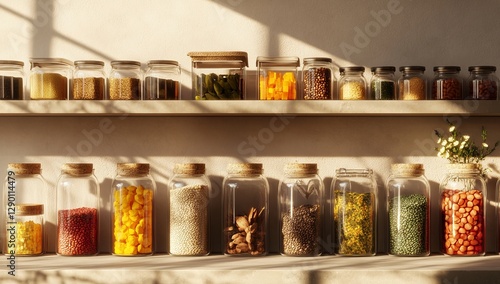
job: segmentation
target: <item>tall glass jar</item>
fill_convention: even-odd
[[[231,256],[249,255],[254,256],[260,256],[268,254],[268,245],[269,185],[267,180],[263,175],[262,164],[248,163],[240,163],[228,165],[228,174],[223,181],[223,229],[224,227],[223,242],[224,254]]]
[[[338,92],[339,100],[367,100],[367,83],[364,74],[365,68],[361,66],[353,66],[351,67],[342,67],[339,69],[341,76],[338,85],[339,90]]]
[[[174,176],[169,180],[170,200],[170,222],[169,226],[170,238],[169,252],[171,255],[194,256],[208,255],[210,251],[209,236],[209,202],[211,187],[210,181],[205,174],[205,164],[190,163],[186,164],[176,164],[174,170]]]
[[[67,100],[69,97],[70,87],[73,71],[73,62],[62,58],[30,58],[31,65],[30,86],[30,99],[35,100]]]
[[[394,164],[391,166],[392,172],[387,182],[388,198],[387,202],[389,226],[389,254],[399,256],[428,256],[430,253],[429,236],[430,224],[430,186],[428,181],[424,174],[424,168],[422,164]]]
[[[399,91],[398,100],[427,100],[427,81],[424,76],[425,68],[424,66],[402,66],[400,68],[401,76],[398,80],[398,87]]]
[[[181,96],[181,88],[180,83],[181,69],[177,61],[167,60],[152,60],[147,63],[147,69],[145,73],[144,84],[144,100],[178,100]]]
[[[333,69],[332,58],[315,57],[303,59],[302,80],[302,88],[303,94],[302,98],[305,100],[330,100],[335,98],[334,91],[336,88],[336,80]]]
[[[256,61],[258,77],[258,92],[259,94],[258,99],[263,100],[294,100],[298,99],[297,95],[298,85],[298,69],[300,66],[300,61],[298,57],[268,57],[258,56]]]
[[[104,71],[104,62],[101,61],[85,60],[74,61],[75,69],[73,76],[73,91],[70,96],[70,99],[75,100],[101,100],[105,99],[106,81],[106,75]]]
[[[0,60],[0,100],[24,100],[24,62],[20,61]]]
[[[108,92],[108,96],[110,100],[141,100],[141,84],[142,78],[141,63],[137,61],[132,61],[119,60],[115,61],[111,61],[111,65],[112,69],[109,75],[108,86],[109,90]]]
[[[376,254],[377,202],[377,185],[371,169],[341,169],[336,170],[336,175],[332,184],[331,195],[333,199],[333,218],[335,242],[337,245],[335,249],[336,254],[344,256],[372,256]]]
[[[479,164],[449,164],[447,174],[440,184],[441,202],[441,249],[444,254],[454,256],[476,256],[485,254],[486,210],[486,185],[481,173]]]
[[[468,89],[468,93],[466,99],[489,100],[496,100],[499,98],[498,93],[499,78],[495,75],[496,70],[496,66],[470,66],[469,69],[470,75],[467,81]]]
[[[56,252],[58,255],[71,256],[86,256],[98,254],[99,207],[99,201],[100,197],[99,184],[93,173],[93,164],[87,163],[68,163],[63,165],[62,170],[57,183],[56,193],[57,219],[57,245]]]
[[[461,68],[458,66],[438,66],[433,69],[435,74],[432,85],[432,98],[436,100],[461,100],[462,96],[463,80],[459,75]]]
[[[18,256],[30,256],[41,255],[44,251],[43,246],[44,248],[44,206],[41,204],[23,204],[15,206],[16,212],[14,219],[9,220],[7,224],[6,247],[6,254]]]
[[[149,173],[150,165],[145,163],[119,163],[117,166],[117,174],[112,183],[112,254],[122,256],[141,256],[154,254],[154,243],[153,226],[154,222],[153,209],[153,201],[156,188],[156,183]]]
[[[318,174],[317,164],[306,164],[294,163],[286,165],[284,169],[285,177],[280,181],[278,194],[279,198],[280,226],[280,254],[287,256],[316,256],[320,255],[321,224],[322,218],[324,185]]]
[[[379,67],[371,67],[372,76],[370,84],[370,99],[375,100],[396,100],[396,83],[394,75],[395,70],[396,70],[394,66],[383,66]]]

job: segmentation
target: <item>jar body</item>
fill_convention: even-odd
[[[395,67],[391,66],[384,66],[382,67],[374,67],[371,69],[372,73],[372,76],[370,84],[370,99],[375,100],[396,100],[396,84],[394,76]]]
[[[398,170],[393,168],[392,173],[387,182],[388,197],[387,202],[389,226],[389,254],[399,256],[428,256],[430,253],[430,186],[422,171],[409,171],[404,168],[408,164],[401,164]]]
[[[21,61],[0,61],[0,100],[23,100],[24,96],[24,69],[23,71],[24,63]]]
[[[332,60],[329,58],[305,58],[302,71],[302,99],[307,100],[330,100],[335,98],[334,90],[336,89],[336,79],[334,74]]]
[[[148,68],[145,73],[144,84],[144,100],[176,100],[180,99],[181,95],[180,81],[181,71],[179,64],[175,61],[157,60],[148,62]]]
[[[468,94],[466,99],[489,100],[496,100],[499,98],[498,93],[499,78],[495,75],[496,67],[492,66],[469,66],[470,75],[467,81],[468,89]]]
[[[141,65],[140,62],[134,61],[112,61],[111,63],[112,69],[109,75],[108,84],[108,95],[110,100],[141,100],[141,94],[142,72],[140,68]]]
[[[338,84],[339,91],[338,92],[339,96],[339,100],[367,100],[367,84],[363,74],[365,68],[356,66],[354,67],[344,67],[340,69],[341,77]]]
[[[15,218],[9,220],[9,224],[7,224],[7,233],[6,237],[8,241],[7,246],[6,254],[21,256],[34,256],[43,254],[44,250],[44,220],[43,216],[44,210],[43,205],[29,204],[17,205]]]
[[[298,84],[297,80],[298,76],[298,68],[300,65],[300,60],[296,57],[263,57],[259,56],[257,59],[257,72],[259,77],[258,84],[258,95],[260,100],[295,100],[299,98],[297,96]]]
[[[69,98],[70,88],[70,84],[73,72],[73,62],[64,59],[50,58],[42,58],[40,59],[31,59],[30,90],[30,99],[35,100],[66,100]]]
[[[75,61],[75,70],[73,74],[73,90],[70,96],[70,99],[75,100],[101,100],[105,99],[106,81],[106,75],[103,68],[105,63],[101,61],[87,61],[84,60],[80,61]]]
[[[404,66],[400,68],[401,76],[398,80],[398,100],[427,100],[427,81],[424,76],[425,66]]]
[[[481,177],[479,169],[476,164],[449,164],[448,173],[442,181],[440,185],[441,201],[441,249],[444,254],[454,256],[470,256],[485,255],[485,250],[486,215],[485,213],[486,187],[484,179]]]
[[[366,169],[338,169],[332,185],[333,211],[333,228],[336,244],[335,253],[344,256],[372,256],[376,254],[376,231],[377,209],[377,186],[373,176],[372,170]]]
[[[92,164],[81,164],[90,166],[89,170],[84,172],[73,171],[73,172],[66,170],[68,165],[66,165],[58,180],[56,192],[57,208],[57,243],[56,252],[58,255],[71,256],[86,256],[98,254],[99,209],[99,185],[97,180],[93,174]]]
[[[438,67],[434,67],[435,76],[434,77],[432,87],[432,95],[433,99],[438,100],[460,100],[463,98],[462,95],[463,82],[459,75],[460,71],[460,67],[456,66],[442,66]]]

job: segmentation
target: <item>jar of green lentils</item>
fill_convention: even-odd
[[[394,76],[395,68],[394,66],[382,66],[380,67],[371,67],[372,76],[370,84],[370,99],[375,100],[396,100],[396,84]]]
[[[341,77],[338,84],[338,96],[339,100],[363,100],[367,99],[367,83],[364,75],[365,68],[361,66],[354,66],[350,67],[343,67],[339,68],[340,73]]]

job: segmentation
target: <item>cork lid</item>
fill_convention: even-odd
[[[424,174],[425,172],[423,164],[402,163],[391,164],[391,169],[392,173],[407,176],[419,176]]]
[[[306,175],[317,174],[318,170],[317,168],[317,164],[313,163],[290,163],[285,165],[284,169],[284,173],[287,175]]]
[[[117,166],[117,171],[118,175],[127,176],[140,175],[144,175],[149,174],[150,165],[147,163],[118,163]]]
[[[39,163],[9,163],[8,166],[8,171],[12,171],[16,174],[21,175],[28,175],[41,174],[41,164]]]
[[[481,165],[476,163],[451,163],[446,165],[448,170],[452,172],[459,173],[479,173],[481,170]]]
[[[93,168],[93,164],[91,163],[65,163],[62,168],[62,172],[66,173],[67,174],[76,176],[77,175],[83,175],[92,174]]]
[[[243,66],[248,66],[248,57],[247,52],[239,51],[216,51],[214,52],[189,52],[188,54],[191,58],[193,62],[196,61],[240,61],[245,65]]]
[[[20,205],[16,205],[15,210],[16,210],[15,214],[21,216],[23,216],[40,215],[44,213],[44,205],[42,204],[18,204]]]
[[[227,170],[229,174],[254,175],[263,174],[263,167],[261,163],[234,163],[228,165],[228,169]]]
[[[174,173],[177,174],[204,174],[205,172],[205,164],[201,163],[186,163],[184,164],[176,164],[174,168]]]

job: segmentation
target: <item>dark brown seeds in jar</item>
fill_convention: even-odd
[[[459,80],[455,78],[443,78],[445,79],[434,80],[432,88],[433,98],[440,100],[458,100],[462,99],[461,84]]]
[[[326,100],[331,99],[331,79],[332,77],[331,70],[327,68],[319,67],[321,68],[312,68],[304,72],[304,100]]]

